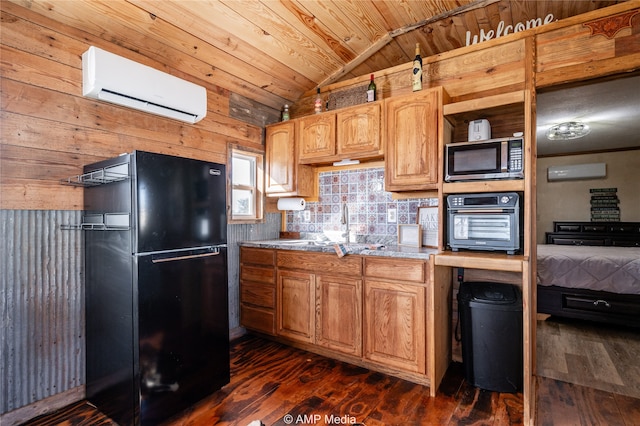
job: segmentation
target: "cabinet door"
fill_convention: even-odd
[[[296,196],[311,197],[315,196],[314,172],[312,167],[298,164],[295,140],[295,121],[289,121],[266,127],[265,149],[266,153],[265,178],[265,193],[270,196]]]
[[[366,279],[364,285],[365,289],[364,352],[365,358],[388,366],[422,374],[426,374],[426,292],[424,286],[372,280]]]
[[[354,355],[361,356],[362,350],[362,316],[361,312],[362,292],[362,280],[318,275],[316,275],[316,302],[317,306],[316,317],[316,343],[327,348]]]
[[[295,160],[295,135],[293,122],[286,122],[281,124],[270,126],[266,128],[266,138],[265,143],[266,157],[265,178],[266,176],[265,189],[266,194],[289,193],[296,191]]]
[[[315,293],[314,275],[308,273],[292,271],[278,271],[277,278],[277,323],[278,335],[304,342],[314,342],[314,314],[313,310]]]
[[[342,158],[349,158],[353,159],[366,157],[371,158],[382,157],[383,152],[380,134],[380,103],[371,103],[336,113],[337,133],[337,154]]]
[[[440,91],[436,88],[419,92],[415,94],[385,100],[387,125],[386,130],[387,137],[385,153],[386,157],[385,166],[385,190],[390,191],[406,191],[436,189],[438,180],[438,123],[439,105],[441,101]]]
[[[307,164],[312,163],[327,157],[335,156],[336,149],[335,114],[331,113],[320,114],[302,118],[298,120],[298,130],[299,160],[301,164]]]

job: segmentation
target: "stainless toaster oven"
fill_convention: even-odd
[[[493,251],[505,251],[509,254],[515,254],[521,250],[523,241],[523,216],[520,207],[520,194],[516,192],[497,193],[457,194],[447,196],[447,245],[454,251],[461,249]]]

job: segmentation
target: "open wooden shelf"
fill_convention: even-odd
[[[481,269],[500,271],[523,272],[523,262],[527,261],[528,257],[521,255],[508,255],[503,253],[483,252],[474,252],[462,251],[458,252],[444,251],[435,255],[435,265],[439,266],[460,267],[464,268]]]
[[[501,107],[503,106],[512,105],[524,102],[525,97],[525,93],[523,90],[517,91],[464,101],[447,104],[443,106],[443,112],[445,116],[460,114]]]
[[[469,193],[492,192],[507,192],[511,191],[518,192],[523,192],[525,189],[525,181],[521,179],[517,180],[493,180],[462,182],[457,182],[443,183],[442,192],[444,194]]]

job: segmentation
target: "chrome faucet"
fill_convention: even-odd
[[[346,225],[346,231],[343,235],[345,238],[345,243],[349,244],[350,240],[349,219],[349,214],[348,207],[347,203],[343,203],[342,209],[341,220],[341,224]]]

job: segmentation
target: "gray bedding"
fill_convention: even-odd
[[[553,285],[562,287],[587,289],[624,294],[640,294],[640,247],[610,247],[588,246],[546,245],[537,245],[537,284],[548,286]]]

